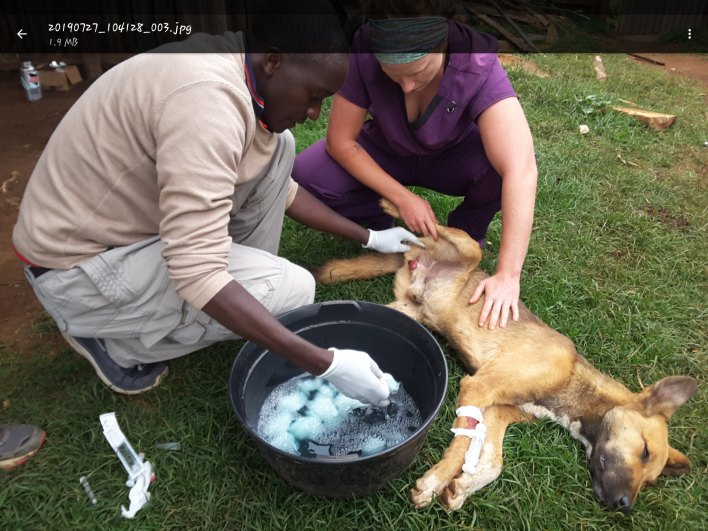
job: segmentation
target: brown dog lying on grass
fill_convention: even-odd
[[[519,321],[510,321],[507,327],[492,330],[477,325],[484,298],[472,306],[468,303],[478,283],[489,275],[476,268],[483,256],[479,244],[460,229],[438,226],[439,241],[424,236],[425,249],[415,246],[405,254],[367,254],[352,259],[332,260],[315,271],[315,279],[324,283],[376,277],[381,274],[396,272],[394,287],[395,301],[389,305],[444,335],[455,349],[471,374],[461,381],[456,420],[453,424],[454,439],[441,460],[422,477],[411,491],[411,500],[418,509],[428,506],[436,494],[446,510],[459,509],[469,495],[494,481],[501,474],[503,438],[508,424],[549,417],[566,427],[585,447],[595,492],[600,499],[612,508],[629,514],[642,487],[655,481],[660,474],[680,475],[690,471],[691,463],[683,454],[669,446],[667,422],[675,411],[693,395],[697,384],[695,378],[679,376],[667,377],[637,393],[632,393],[623,385],[602,374],[577,353],[571,340],[550,328],[520,303]],[[381,205],[390,216],[399,217],[397,209],[383,199]]]

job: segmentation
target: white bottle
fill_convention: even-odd
[[[42,97],[41,87],[37,70],[32,64],[32,62],[23,60],[21,66],[20,72],[21,76],[21,83],[22,83],[27,101],[33,102],[41,99]]]

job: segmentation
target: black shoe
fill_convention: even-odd
[[[100,379],[110,388],[116,392],[124,394],[138,394],[156,387],[169,372],[168,367],[163,363],[159,362],[147,364],[141,364],[131,368],[124,368],[120,366],[112,359],[108,353],[103,339],[74,337],[62,332],[62,336],[74,349],[91,363]]]

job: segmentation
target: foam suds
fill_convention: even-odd
[[[422,422],[420,413],[413,400],[390,374],[385,374],[386,380],[391,392],[389,405],[385,408],[376,408],[345,396],[324,379],[310,375],[294,378],[276,387],[266,399],[260,412],[257,430],[260,436],[274,446],[286,452],[307,457],[318,455],[329,455],[338,456],[356,453],[363,456],[379,453],[402,442],[420,427]]]

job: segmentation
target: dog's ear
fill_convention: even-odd
[[[671,447],[670,446],[667,461],[662,471],[662,475],[668,475],[677,476],[689,473],[692,467],[691,462],[685,455]]]
[[[698,384],[694,378],[685,376],[673,376],[665,378],[646,388],[642,393],[642,404],[644,407],[644,413],[648,416],[661,415],[668,421],[676,410],[687,401],[688,401],[695,392]]]

